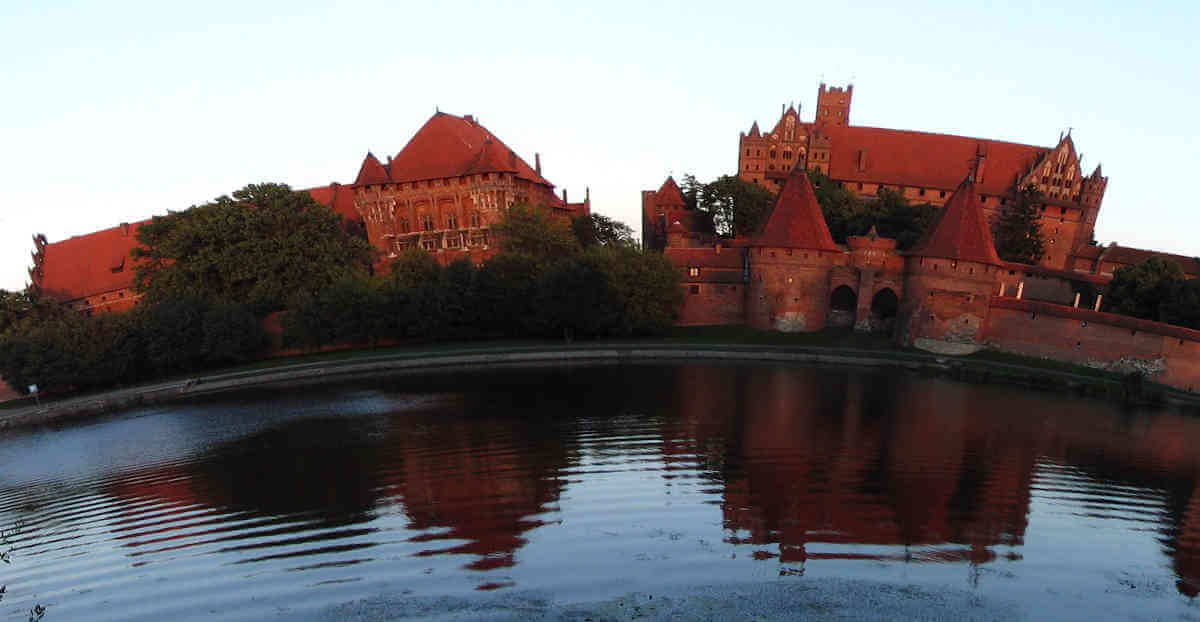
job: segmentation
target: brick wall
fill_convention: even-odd
[[[846,264],[846,253],[798,249],[754,248],[749,251],[751,279],[746,306],[746,323],[753,328],[787,331],[818,331],[825,327],[829,308],[829,272],[834,263]]]
[[[677,325],[708,325],[741,324],[745,323],[744,303],[745,299],[745,286],[740,283],[689,283],[685,282],[683,286],[684,290],[684,298],[679,310]]]
[[[18,398],[22,396],[13,389],[0,378],[0,402],[6,401]]]
[[[1121,373],[1141,371],[1160,382],[1185,389],[1200,389],[1200,331],[1117,315],[1033,301],[994,297],[989,302],[989,309],[983,337],[990,346],[1000,350],[1105,368]]]

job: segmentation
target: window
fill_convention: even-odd
[[[447,229],[457,229],[457,218],[455,214],[451,213],[451,214],[447,215]]]
[[[462,247],[462,240],[461,235],[457,234],[448,236],[446,245],[448,248],[455,249]]]
[[[946,192],[944,190],[939,192],[939,198],[943,198],[943,200],[946,196]]]
[[[406,217],[401,217],[398,222],[398,227],[401,233],[410,233],[410,226],[408,221]]]
[[[479,212],[472,212],[469,217],[470,221],[470,226],[473,228],[477,228],[481,226],[481,218]]]
[[[746,153],[745,154],[746,156],[750,156],[750,149],[746,149]]]
[[[786,149],[783,153],[783,158],[786,160],[790,160],[792,157],[792,152],[790,151],[786,151]]]
[[[700,272],[699,267],[689,267],[688,272],[688,277],[698,277]]]
[[[923,197],[924,196],[925,196],[926,191],[924,188],[920,188],[918,192],[918,195]]]
[[[690,285],[689,288],[689,294],[699,294],[700,292],[700,286],[698,285]]]
[[[488,246],[488,235],[486,231],[477,231],[471,233],[469,240],[472,246]]]
[[[427,251],[433,251],[438,248],[438,244],[436,239],[429,238],[421,241],[421,248]]]
[[[426,214],[423,218],[423,226],[425,231],[433,231],[435,227],[434,222],[432,215]]]
[[[771,150],[769,153],[769,157],[772,159],[775,159],[776,157],[776,152],[775,150]]]

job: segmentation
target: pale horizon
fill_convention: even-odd
[[[590,186],[593,210],[640,227],[640,190],[656,189],[669,174],[695,173],[702,181],[737,172],[737,137],[756,121],[766,131],[778,120],[780,105],[795,102],[810,121],[818,84],[855,85],[851,122],[858,125],[961,135],[1051,147],[1069,127],[1088,173],[1101,162],[1109,183],[1096,230],[1097,241],[1200,256],[1200,241],[1179,234],[1200,223],[1175,190],[1195,159],[1190,143],[1200,132],[1200,83],[1190,62],[1199,57],[1191,28],[1200,21],[1200,7],[1181,3],[1064,3],[1053,9],[1034,2],[1007,4],[1002,12],[933,1],[916,8],[869,2],[850,9],[772,4],[751,15],[724,4],[565,6],[553,3],[400,7],[390,4],[217,3],[179,8],[128,2],[89,7],[60,2],[0,9],[0,70],[15,89],[0,105],[0,140],[7,199],[0,213],[0,289],[24,288],[35,232],[57,241],[199,204],[252,183],[278,181],[297,189],[353,181],[365,153],[393,156],[437,109],[456,115],[472,114],[529,162],[540,152],[545,176],[577,201]]]

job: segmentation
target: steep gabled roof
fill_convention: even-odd
[[[438,112],[423,125],[391,162],[388,172],[392,182],[407,182],[497,172],[510,172],[521,178],[552,188],[552,184],[543,177],[489,131],[469,116],[461,117]]]
[[[686,205],[682,192],[672,176],[669,176],[657,192],[657,204],[664,207],[682,207]]]
[[[44,253],[43,274],[41,285],[42,291],[61,302],[65,302],[132,287],[134,281],[136,262],[130,255],[131,250],[138,246],[136,231],[148,220],[103,230],[46,245]]]
[[[361,166],[358,174],[354,183],[357,185],[364,184],[373,184],[386,183],[390,180],[387,169],[383,165],[372,153],[368,152]]]
[[[977,191],[991,195],[1005,195],[1026,172],[1050,150],[1044,147],[953,135],[857,126],[829,126],[823,129],[831,136],[833,145],[829,175],[840,181],[882,183],[890,185],[945,189],[955,188],[963,177],[974,170],[977,155],[982,152],[985,156],[983,175],[977,183]]]
[[[325,186],[304,190],[316,201],[332,209],[348,219],[361,222],[362,218],[354,204],[354,191],[352,186],[347,186],[332,182],[329,186]]]
[[[961,183],[930,225],[910,255],[952,259],[997,265],[1002,263],[995,250],[992,234],[978,202],[979,190],[972,178],[968,177]]]
[[[752,240],[753,246],[837,251],[842,250],[833,240],[806,172],[797,166],[786,180],[765,223]]]

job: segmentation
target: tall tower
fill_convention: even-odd
[[[844,87],[828,87],[823,81],[819,87],[816,110],[815,124],[819,126],[847,126],[851,123],[849,119],[853,89],[853,84]]]

